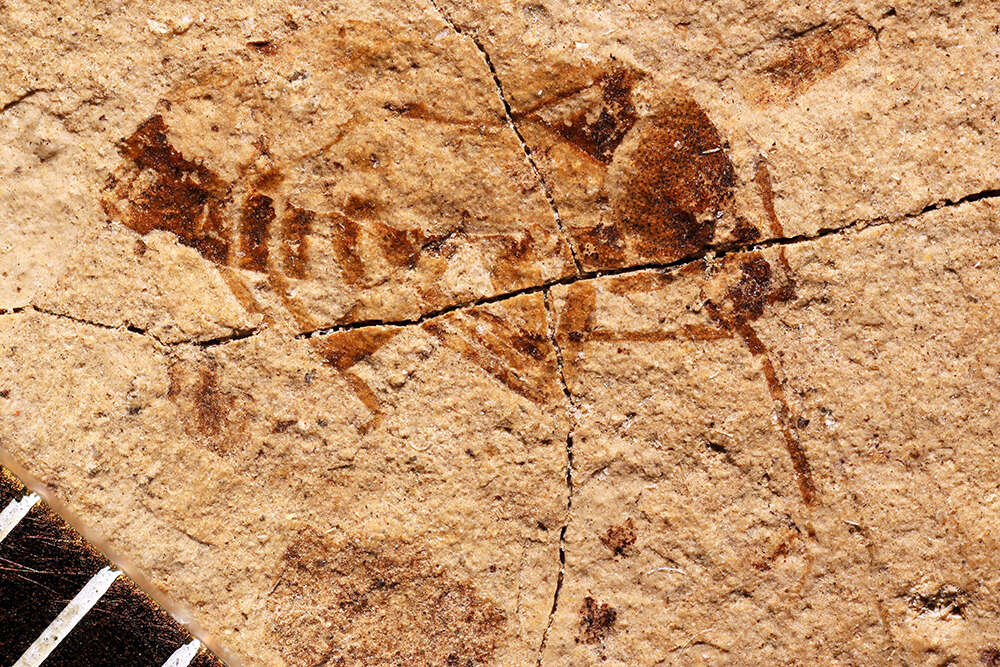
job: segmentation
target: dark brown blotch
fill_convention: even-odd
[[[547,127],[558,134],[569,143],[596,160],[605,164],[609,164],[621,142],[637,120],[636,111],[631,98],[632,90],[639,74],[633,70],[620,68],[601,76],[595,84],[602,89],[600,109],[584,109],[568,118],[552,122],[540,121]]]
[[[769,293],[772,279],[772,270],[770,264],[762,256],[755,254],[742,262],[740,268],[740,277],[735,284],[729,288],[728,295],[735,313],[739,316],[746,319],[755,319],[763,314]]]
[[[349,285],[356,285],[362,281],[365,269],[357,250],[360,231],[359,225],[352,219],[340,213],[332,213],[328,221],[331,227],[331,238],[333,246],[344,281]]]
[[[814,84],[842,68],[856,52],[874,38],[875,34],[873,30],[859,21],[850,21],[833,27],[822,27],[811,31],[794,40],[775,58],[759,69],[760,73],[770,88],[759,92],[757,102],[786,102]]]
[[[538,247],[533,236],[529,230],[523,234],[517,235],[499,235],[492,239],[496,252],[491,264],[491,279],[494,286],[498,291],[509,290],[513,287],[541,282],[541,274],[538,263],[541,258],[537,251]]]
[[[582,260],[586,266],[622,266],[625,262],[625,245],[622,233],[618,226],[614,224],[602,223],[592,228],[576,231],[574,237]]]
[[[298,279],[305,279],[308,274],[308,236],[311,232],[313,223],[316,215],[313,211],[296,207],[290,204],[286,208],[281,225],[282,229],[282,259],[285,272],[288,277]]]
[[[543,405],[556,400],[561,392],[554,379],[558,369],[554,350],[548,338],[546,313],[541,298],[523,298],[518,302],[508,304],[508,311],[502,316],[483,308],[476,308],[423,322],[422,328],[465,359],[481,368],[514,392],[539,405]]]
[[[739,218],[731,233],[734,240],[739,243],[747,243],[758,240],[762,234],[759,229],[745,219]]]
[[[632,518],[629,518],[622,524],[609,527],[605,535],[601,537],[601,542],[617,556],[625,555],[627,549],[636,543],[637,537],[637,532]]]
[[[205,365],[199,370],[198,379],[194,395],[195,418],[198,430],[202,433],[208,435],[215,435],[219,433],[221,426],[228,414],[227,402],[221,393],[218,385],[215,368],[210,365]]]
[[[220,386],[217,363],[210,361],[193,362],[177,361],[169,367],[168,397],[178,408],[185,431],[218,455],[228,454],[245,440],[246,412],[237,406],[236,396]]]
[[[791,301],[796,297],[795,285],[787,267],[787,260],[780,256],[783,272],[777,277],[770,263],[759,253],[752,253],[740,259],[740,270],[739,277],[734,284],[729,287],[727,294],[734,316],[743,322],[756,319],[764,313],[767,306],[771,304]]]
[[[979,657],[980,662],[988,667],[1000,667],[1000,649],[993,647],[989,647],[981,650]]]
[[[345,201],[343,208],[343,213],[349,217],[354,218],[373,218],[377,216],[379,208],[376,202],[371,199],[352,194]]]
[[[591,644],[595,644],[605,639],[612,630],[617,618],[617,611],[606,603],[599,603],[592,597],[586,596],[579,610],[580,620],[580,633],[576,641]]]
[[[268,267],[268,242],[271,226],[275,217],[272,198],[254,192],[245,201],[242,209],[240,221],[240,255],[238,264],[240,268],[261,272],[266,272]]]
[[[419,258],[422,246],[426,239],[418,229],[398,229],[382,223],[376,223],[375,228],[380,246],[388,262],[398,268],[414,268]]]
[[[680,97],[661,108],[659,112],[636,127],[636,145],[617,167],[619,182],[612,201],[613,214],[623,236],[632,247],[640,260],[670,261],[703,252],[713,240],[718,215],[732,198],[736,182],[735,170],[726,153],[722,138],[702,108],[689,97]],[[609,266],[611,257],[602,257],[602,264]]]
[[[185,159],[168,141],[166,126],[161,115],[155,115],[142,123],[132,135],[121,142],[120,153],[133,164],[137,172],[133,178],[126,180],[112,179],[102,202],[105,211],[131,229],[143,235],[154,230],[168,231],[174,234],[182,244],[192,247],[209,260],[221,264],[227,262],[229,243],[222,220],[222,209],[228,198],[228,187],[212,171],[201,165]],[[140,191],[133,191],[134,181],[143,171],[151,172],[151,179]]]
[[[372,327],[336,333],[324,338],[318,346],[328,364],[339,370],[346,370],[369,357],[398,334],[402,330],[398,328],[380,328]]]

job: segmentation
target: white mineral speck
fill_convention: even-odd
[[[156,34],[167,34],[170,30],[167,25],[159,21],[156,21],[151,19],[147,19],[147,26],[150,31]]]
[[[193,17],[186,15],[185,16],[175,19],[171,22],[174,34],[182,34],[188,30],[193,25],[194,21]]]

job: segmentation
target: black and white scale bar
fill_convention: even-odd
[[[219,667],[223,664],[78,534],[4,468],[0,466],[0,667],[86,667]]]

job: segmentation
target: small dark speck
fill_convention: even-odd
[[[9,390],[4,389],[6,390],[0,390],[0,398],[5,398],[3,399],[9,398]]]
[[[127,409],[127,413],[130,415],[135,415],[139,413],[142,409],[140,406],[131,406]]]

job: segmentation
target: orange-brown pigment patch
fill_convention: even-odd
[[[360,427],[361,434],[365,434],[378,427],[384,416],[381,402],[369,385],[350,369],[368,358],[400,332],[399,328],[379,328],[373,327],[349,331],[339,332],[313,341],[313,346],[323,356],[324,360],[341,374],[349,384],[357,397],[372,414],[370,421]]]
[[[246,413],[238,407],[236,398],[233,394],[222,389],[219,384],[217,364],[210,360],[200,362],[176,361],[169,367],[168,399],[177,406],[185,431],[193,438],[220,456],[233,452],[246,441]]]
[[[605,603],[599,603],[592,597],[586,596],[579,610],[580,620],[580,633],[576,641],[591,644],[598,643],[607,637],[612,631],[617,618],[617,611]]]
[[[120,148],[123,155],[132,162],[137,170],[149,173],[152,179],[139,192],[132,191],[132,183],[111,183],[111,187],[118,186],[115,196],[105,198],[102,202],[107,215],[121,218],[122,223],[140,234],[145,234],[155,229],[173,232],[181,243],[196,249],[209,260],[218,263],[226,263],[229,252],[229,239],[223,224],[222,208],[227,202],[229,188],[212,172],[203,166],[187,160],[167,141],[167,128],[161,116],[155,115],[140,125],[134,134],[123,142]]]
[[[605,192],[596,199],[609,205],[600,223],[591,228],[569,227],[585,269],[617,268],[642,262],[668,262],[703,252],[714,238],[718,212],[729,205],[736,183],[735,169],[727,157],[723,140],[705,112],[694,100],[682,93],[671,94],[648,117],[639,118],[632,98],[634,86],[643,76],[635,70],[617,67],[597,78],[593,84],[548,98],[541,108],[551,107],[597,86],[601,92],[598,104],[576,109],[565,118],[544,119],[537,109],[516,118],[545,128],[566,145],[593,160],[605,173]],[[753,232],[745,229],[744,238]],[[634,133],[635,141],[626,140]]]
[[[244,204],[240,222],[240,255],[238,265],[242,268],[260,272],[268,272],[268,246],[269,230],[275,218],[272,198],[255,193],[248,197]]]
[[[633,240],[635,252],[642,261],[671,261],[703,252],[714,238],[717,214],[732,197],[736,182],[735,171],[725,152],[720,135],[703,110],[690,98],[679,98],[638,128],[638,147],[624,158],[623,172],[626,176],[622,188],[611,200],[616,223],[622,228],[624,237]]]
[[[455,576],[427,553],[403,542],[377,542],[360,544],[350,540],[341,546],[307,528],[283,555],[285,570],[271,598],[274,607],[275,635],[289,640],[280,643],[287,648],[283,657],[292,664],[365,665],[450,665],[459,666],[488,664],[506,632],[507,616],[494,602],[479,595],[471,581]],[[311,613],[300,612],[305,606]],[[296,610],[294,615],[282,612]]]
[[[625,555],[627,549],[636,543],[637,537],[637,533],[634,522],[631,517],[622,524],[609,527],[606,533],[601,538],[602,543],[616,555]]]
[[[541,298],[529,297],[516,304],[510,304],[509,308],[521,316],[521,323],[510,316],[502,317],[484,308],[469,309],[427,321],[422,325],[423,329],[438,339],[445,345],[484,370],[513,391],[540,405],[560,400],[561,392],[554,380],[558,371],[555,355],[547,333],[546,313]]]
[[[609,164],[622,140],[638,119],[631,98],[632,88],[639,74],[630,69],[616,69],[603,75],[589,87],[598,86],[602,90],[600,110],[584,109],[565,119],[555,122],[544,120],[538,113],[527,114],[526,119],[544,126],[589,157],[604,164]],[[561,95],[547,104],[566,99],[570,95]],[[569,94],[581,92],[577,89]]]
[[[809,32],[790,43],[781,54],[759,69],[763,84],[755,95],[755,101],[759,103],[779,103],[788,101],[819,81],[840,69],[852,58],[855,53],[874,38],[875,33],[870,27],[858,21],[849,21],[833,27],[822,27]]]
[[[712,340],[738,336],[754,356],[760,358],[769,393],[777,406],[780,433],[790,457],[801,496],[807,504],[815,501],[816,489],[809,464],[798,436],[798,420],[793,418],[787,399],[784,386],[767,348],[750,323],[764,314],[767,306],[795,299],[795,286],[784,250],[780,249],[778,255],[782,270],[778,277],[768,261],[759,252],[729,256],[724,259],[724,276],[735,278],[726,290],[723,303],[706,302],[704,307],[716,326],[683,325],[673,330],[630,332],[594,330],[594,313],[596,306],[596,291],[590,280],[569,285],[563,310],[560,315],[557,336],[567,360],[576,359],[581,348],[587,342],[655,342],[667,340]],[[608,289],[620,294],[632,291],[644,292],[661,287],[676,276],[651,273],[632,276],[623,276],[609,282]],[[757,180],[771,225],[776,234],[781,234],[781,227],[774,212],[773,195],[765,163],[760,163]],[[703,262],[696,262],[676,273],[689,273],[704,267]],[[568,379],[572,379],[573,372],[571,363],[565,371]]]

